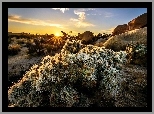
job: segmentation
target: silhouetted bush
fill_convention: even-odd
[[[16,44],[11,44],[13,45],[9,45],[8,48],[8,55],[14,55],[18,54],[18,53],[21,49],[20,50],[20,45]]]
[[[28,49],[28,54],[33,55],[36,53],[36,48],[35,43],[34,43],[30,41],[29,40],[26,44],[26,45]]]

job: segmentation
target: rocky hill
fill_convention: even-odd
[[[147,26],[147,13],[145,13],[137,17],[129,22],[127,23],[129,24],[118,25],[114,30],[112,34],[113,36],[116,35],[123,33],[127,31],[133,30],[136,29],[142,28]]]
[[[147,25],[147,13],[145,13],[141,15],[134,19],[128,23],[129,29],[130,30],[138,29],[143,27],[143,26]]]
[[[147,27],[142,28],[138,29],[137,29],[125,32],[118,35],[113,36],[108,38],[107,40],[99,40],[93,45],[101,47],[103,46],[108,49],[111,49],[115,51],[125,50],[128,43],[129,44],[135,44],[137,43],[147,45]]]

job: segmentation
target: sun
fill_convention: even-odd
[[[60,36],[60,33],[56,32],[58,33],[55,33],[55,36]]]

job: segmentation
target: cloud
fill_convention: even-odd
[[[95,10],[95,8],[88,8],[88,10]]]
[[[73,21],[76,22],[74,21],[78,22],[80,20],[72,18],[71,17],[70,21]]]
[[[80,9],[80,11],[78,10],[74,10],[74,14],[78,15],[80,17],[78,19],[72,18],[70,18],[70,21],[76,22],[75,25],[76,27],[81,28],[79,27],[83,27],[96,26],[92,24],[84,21],[86,17],[85,14],[84,10],[82,8],[82,12]]]
[[[51,9],[58,10],[59,10],[63,13],[67,10],[69,10],[69,8],[53,8]]]
[[[14,18],[18,19],[22,16],[16,15],[8,15],[8,18]]]
[[[85,27],[96,26],[92,24],[87,22],[79,21],[76,26],[79,27]]]
[[[74,11],[85,12],[91,10],[96,10],[93,8],[80,8]]]
[[[60,28],[64,28],[62,25],[48,22],[40,20],[30,19],[21,18],[21,16],[15,15],[8,15],[8,21],[12,22],[16,22],[25,24],[36,25],[47,26],[51,26]]]
[[[84,21],[82,20],[71,18],[70,21],[76,22],[75,25],[76,27],[80,28],[81,27],[85,27],[94,26],[96,26],[92,24]]]
[[[75,10],[74,13],[75,14],[79,16],[79,20],[84,20],[85,18],[85,12],[80,12]]]
[[[110,17],[116,16],[115,15],[115,14],[108,12],[104,12],[98,13],[96,10],[95,14],[93,11],[93,13],[89,13],[86,15],[98,15],[98,16],[102,15],[107,18]]]
[[[109,12],[105,12],[104,15],[104,17],[113,17],[115,15]]]
[[[111,34],[115,28],[114,26],[113,28],[111,28],[106,30],[102,30],[100,31],[107,34]]]

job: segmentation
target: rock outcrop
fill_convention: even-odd
[[[129,30],[129,28],[127,24],[122,24],[124,25],[118,25],[114,30],[112,34],[113,35],[117,35],[125,32]]]
[[[129,29],[130,30],[138,29],[143,27],[147,25],[147,13],[145,13],[141,15],[134,19],[128,23]]]
[[[129,22],[127,23],[129,24],[118,25],[114,30],[112,33],[112,36],[117,35],[118,35],[127,31],[131,31],[132,30],[141,28],[146,27],[147,27],[147,13],[145,13],[141,15]]]

